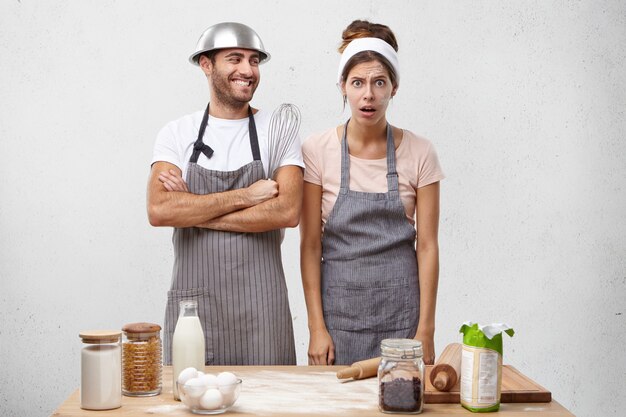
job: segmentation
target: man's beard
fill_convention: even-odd
[[[234,109],[240,109],[247,105],[252,98],[256,89],[257,85],[251,84],[252,89],[250,94],[244,94],[235,91],[229,79],[229,75],[224,75],[218,72],[213,68],[211,76],[213,83],[213,91],[215,96],[214,98],[227,107]]]

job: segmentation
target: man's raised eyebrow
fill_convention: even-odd
[[[224,57],[238,57],[242,58],[245,56],[244,53],[236,51],[233,51],[229,53]],[[259,58],[261,54],[255,53],[251,55],[253,56],[251,57]]]

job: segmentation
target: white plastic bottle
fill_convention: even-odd
[[[173,336],[172,345],[173,388],[174,400],[180,400],[176,383],[179,373],[184,369],[188,367],[193,367],[199,370],[204,370],[205,362],[205,342],[204,335],[198,315],[198,305],[196,300],[184,300],[180,302],[180,312]]]

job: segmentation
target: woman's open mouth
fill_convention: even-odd
[[[366,116],[370,116],[374,114],[376,111],[376,109],[372,107],[367,106],[359,109],[362,114]]]

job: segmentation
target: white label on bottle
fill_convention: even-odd
[[[467,406],[478,408],[486,408],[499,403],[500,398],[501,364],[501,355],[497,352],[490,349],[473,347],[471,346],[463,345],[462,356],[460,392],[461,403]]]
[[[498,402],[497,394],[498,390],[498,359],[499,355],[497,352],[489,351],[481,351],[479,355],[478,384],[478,403],[483,404],[494,404]]]
[[[460,394],[461,400],[468,403],[472,403],[473,391],[473,380],[474,356],[473,352],[465,349],[465,346],[462,351],[461,381]]]

